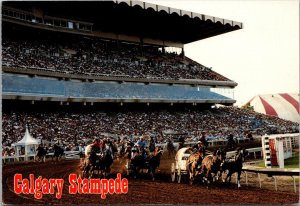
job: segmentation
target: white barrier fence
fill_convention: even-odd
[[[249,155],[253,154],[253,155],[256,160],[257,156],[257,153],[260,153],[260,156],[262,156],[262,147],[258,147],[254,148],[250,148],[245,150],[248,151]],[[231,151],[226,153],[226,158],[228,158],[233,157],[236,153],[236,151]]]
[[[10,163],[14,162],[23,161],[25,160],[25,155],[20,155],[18,156],[3,156],[2,159],[3,163]],[[80,159],[81,153],[80,151],[64,151],[64,155],[65,159],[69,160],[74,159]],[[32,155],[27,155],[28,160],[36,160],[36,154],[30,154]],[[53,157],[54,155],[54,153],[52,152],[46,154],[46,157]]]

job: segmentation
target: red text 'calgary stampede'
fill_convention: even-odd
[[[102,199],[105,199],[107,194],[126,194],[128,191],[128,180],[125,178],[121,178],[121,174],[118,172],[116,179],[101,179],[97,178],[93,179],[88,179],[79,177],[75,174],[69,174],[69,194],[100,194]],[[23,178],[22,174],[14,174],[14,192],[17,194],[34,194],[35,199],[41,199],[43,196],[43,194],[55,194],[56,198],[60,199],[62,195],[64,180],[62,179],[47,179],[40,176],[36,179],[34,178],[34,174],[29,174],[29,179]]]

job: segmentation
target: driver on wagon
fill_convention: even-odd
[[[205,154],[205,147],[203,143],[204,142],[198,141],[196,145],[193,146],[193,151],[194,153],[199,152],[203,155],[204,158]]]
[[[92,144],[92,152],[93,150],[97,152],[95,153],[100,152],[101,144],[100,145],[100,140],[97,138],[95,138]]]

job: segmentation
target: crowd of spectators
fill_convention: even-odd
[[[162,79],[173,79],[171,80],[186,79],[213,80],[218,81],[230,81],[229,79],[198,63],[181,54],[167,52],[153,46],[144,46],[113,41],[107,41],[96,39],[92,39],[84,37],[76,37],[76,39],[59,39],[43,38],[34,40],[14,38],[10,38],[5,36],[2,40],[2,65],[5,66],[23,69],[41,69],[45,70],[79,75],[120,76],[131,78]]]
[[[225,139],[231,134],[235,137],[241,138],[246,136],[250,132],[254,135],[261,135],[273,133],[292,133],[299,132],[298,128],[299,124],[273,117],[267,116],[247,110],[234,107],[222,107],[201,111],[190,110],[178,111],[146,111],[109,112],[97,111],[89,112],[85,111],[81,112],[65,112],[67,111],[47,112],[3,111],[2,122],[3,131],[2,134],[2,144],[5,148],[18,141],[24,136],[26,124],[28,126],[31,135],[35,138],[50,142],[58,141],[62,144],[75,147],[81,144],[86,144],[87,141],[96,137],[107,136],[116,140],[126,138],[134,141],[142,135],[154,136],[157,143],[161,143],[166,142],[170,134],[177,135],[181,135],[192,141],[197,141],[201,133],[205,131],[207,139]]]

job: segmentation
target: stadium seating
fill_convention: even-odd
[[[157,47],[143,47],[142,52],[139,45],[131,44],[119,43],[116,49],[116,42],[104,41],[97,39],[92,40],[78,37],[75,39],[64,39],[60,41],[53,39],[54,41],[41,39],[29,40],[11,39],[5,36],[3,39],[3,66],[21,68],[42,69],[46,70],[66,73],[108,76],[121,76],[134,78],[161,79],[197,79],[202,80],[229,81],[229,79],[198,63],[186,57],[173,53],[164,53]]]
[[[191,138],[198,138],[201,131],[206,131],[207,136],[211,139],[219,138],[223,139],[232,134],[236,137],[244,137],[244,132],[248,131],[252,131],[253,135],[263,135],[269,132],[270,127],[275,128],[271,132],[280,133],[292,133],[299,132],[299,124],[292,122],[283,120],[276,117],[271,117],[248,110],[231,107],[221,107],[208,110],[186,110],[168,111],[164,110],[150,111],[112,111],[98,110],[94,109],[91,111],[84,110],[80,111],[72,111],[63,109],[55,111],[30,111],[13,109],[12,111],[4,110],[2,117],[3,145],[6,146],[21,139],[24,135],[26,123],[27,124],[33,137],[49,141],[60,140],[66,145],[70,143],[80,144],[85,139],[96,137],[103,133],[131,138],[134,134],[136,136],[148,133],[153,134],[156,138],[158,142],[164,142],[167,138],[160,135],[162,131],[173,131],[174,133],[185,134],[184,136]],[[257,121],[261,122],[259,126],[255,125]]]

